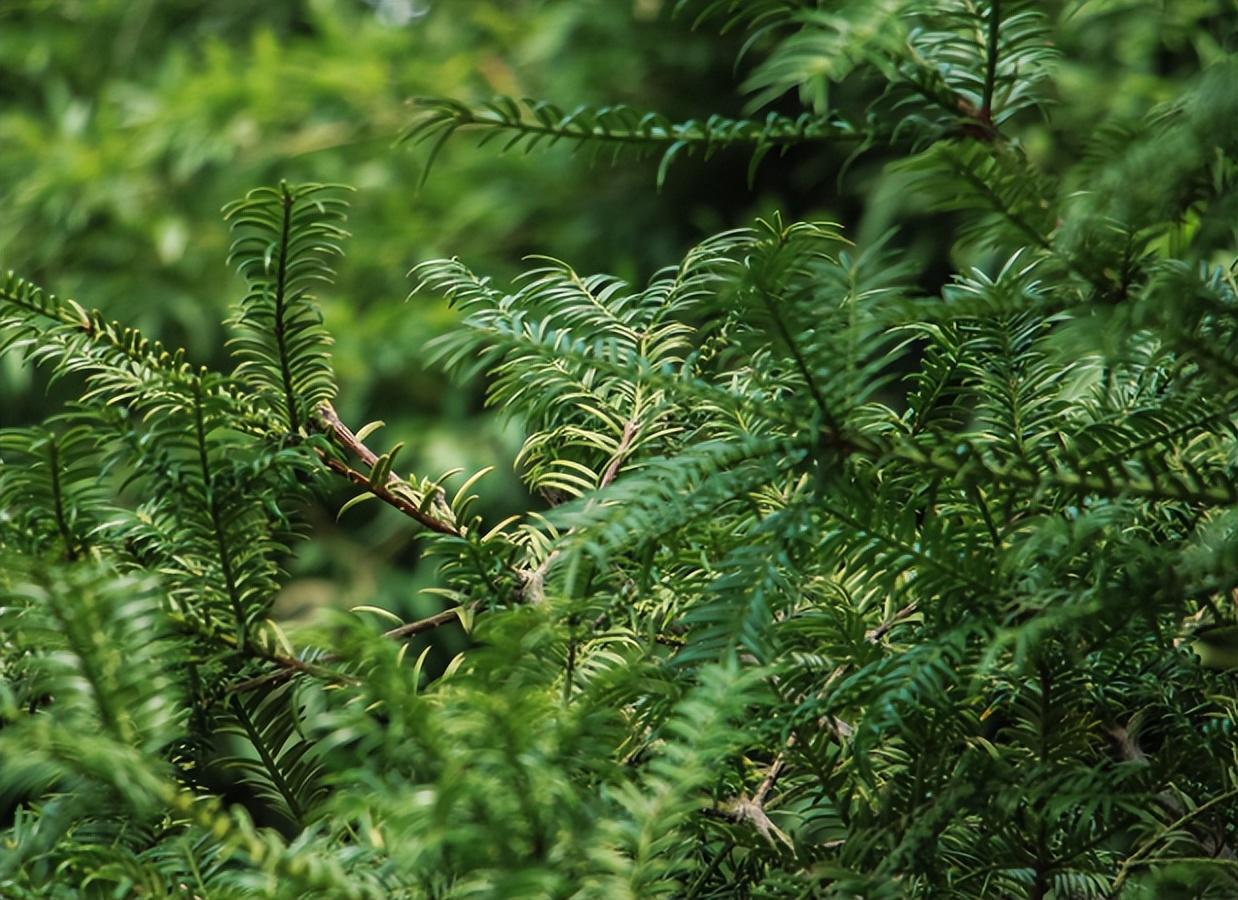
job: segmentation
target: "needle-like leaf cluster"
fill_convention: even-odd
[[[417,265],[413,298],[445,297],[461,316],[429,355],[461,379],[484,378],[490,399],[526,433],[517,464],[538,501],[526,515],[489,523],[476,510],[485,475],[411,473],[338,418],[328,338],[311,291],[326,289],[345,237],[340,189],[320,184],[259,189],[226,210],[246,291],[233,315],[235,370],[218,373],[11,275],[0,286],[0,347],[80,387],[77,401],[38,428],[0,430],[0,894],[15,897],[1053,897],[1232,897],[1238,887],[1238,681],[1238,290],[1233,212],[1238,206],[1238,66],[1218,58],[1177,98],[1098,128],[1059,155],[1022,141],[1025,126],[1069,95],[1071,31],[1095,12],[1085,3],[796,0],[683,2],[684,13],[748,35],[743,58],[753,105],[801,103],[800,113],[674,122],[621,107],[567,112],[542,101],[424,104],[407,137],[436,145],[464,128],[527,150],[563,139],[594,150],[658,151],[664,161],[745,146],[754,155],[838,140],[890,154],[908,192],[949,231],[959,265],[939,290],[904,261],[897,232],[866,242],[836,223],[770,217],[705,239],[641,287],[540,256],[508,287],[447,259]],[[441,614],[379,629],[367,608],[290,635],[272,617],[289,545],[313,523],[308,507],[329,476],[403,513],[436,561]],[[471,647],[439,672],[410,643],[452,626],[467,630]]]

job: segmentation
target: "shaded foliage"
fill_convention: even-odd
[[[508,287],[453,258],[416,266],[414,295],[445,298],[461,316],[428,350],[448,373],[489,383],[489,400],[525,430],[519,468],[545,503],[496,522],[479,508],[486,472],[405,472],[398,451],[369,449],[377,424],[353,431],[334,407],[335,379],[318,305],[345,239],[338,190],[316,183],[255,190],[228,211],[246,292],[231,320],[236,366],[208,368],[13,275],[0,287],[0,347],[79,388],[76,399],[41,426],[0,432],[0,795],[7,809],[0,886],[12,896],[633,897],[1047,897],[1232,896],[1235,886],[1235,462],[1233,339],[1238,323],[1232,228],[1238,72],[1218,40],[1220,6],[1189,4],[1125,35],[1149,53],[1185,28],[1204,49],[1180,91],[1133,109],[1115,99],[1111,123],[1084,133],[1070,67],[1092,72],[1113,3],[684,2],[682,12],[744,33],[752,104],[801,103],[790,117],[670,120],[613,108],[563,112],[540,101],[436,102],[417,113],[409,135],[436,144],[466,128],[532,151],[556,135],[588,147],[655,146],[666,161],[721,141],[746,144],[762,166],[780,142],[847,140],[851,152],[893,160],[890,177],[948,224],[953,272],[940,290],[926,290],[897,233],[775,214],[704,239],[641,287],[542,257]],[[328,477],[404,514],[436,561],[441,613],[408,622],[373,604],[292,632],[272,614],[290,544],[314,523],[306,510]],[[440,673],[412,641],[458,623],[471,644]]]

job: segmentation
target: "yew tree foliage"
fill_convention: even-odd
[[[747,38],[740,66],[753,117],[677,121],[624,107],[567,109],[536,100],[425,101],[404,136],[428,155],[459,132],[527,150],[564,141],[612,160],[657,153],[660,170],[742,147],[757,171],[791,148],[841,143],[857,158],[880,150],[953,235],[958,271],[931,297],[892,234],[857,246],[836,223],[768,218],[709,237],[640,287],[541,257],[511,286],[498,286],[455,259],[417,265],[414,294],[449,297],[461,323],[428,348],[435,362],[464,380],[477,376],[527,434],[517,465],[540,502],[525,515],[494,523],[474,512],[484,473],[412,473],[337,416],[329,341],[316,306],[346,243],[344,188],[286,184],[257,189],[225,210],[235,238],[230,259],[249,285],[230,320],[234,369],[213,372],[90,309],[9,275],[0,286],[0,347],[80,387],[79,399],[37,428],[0,430],[0,891],[5,897],[1232,897],[1238,888],[1238,768],[1232,634],[1238,626],[1238,233],[1238,69],[1213,35],[1234,29],[1232,10],[1202,2],[1108,13],[1174,16],[1201,47],[1187,88],[1143,107],[1079,108],[1070,30],[1111,3],[948,0],[684,0],[678,14]],[[368,607],[289,633],[270,617],[290,547],[309,529],[308,504],[328,478],[403,512],[437,565],[442,614],[393,624]],[[444,672],[428,671],[420,646],[437,628],[464,627],[472,643]]]

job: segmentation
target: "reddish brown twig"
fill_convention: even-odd
[[[300,674],[340,681],[356,682],[352,677],[291,657],[266,654],[266,659],[279,665],[278,669],[234,684],[229,689],[229,693],[237,693],[280,684]],[[384,632],[384,637],[399,640],[427,632],[458,619],[461,607],[453,607],[438,613]],[[318,663],[338,662],[341,658],[336,654],[329,654],[319,658]],[[476,608],[476,603],[471,603],[462,608],[470,610]]]
[[[876,643],[897,624],[914,614],[918,609],[918,601],[912,601],[892,615],[882,623],[866,632],[865,637],[871,643]]]
[[[638,430],[638,423],[634,418],[625,423],[620,440],[614,455],[603,472],[599,481],[599,488],[604,488],[613,482],[629,453],[634,439]]]
[[[378,462],[378,456],[359,440],[351,429],[341,420],[331,404],[325,401],[316,408],[321,422],[332,436],[337,444],[353,453],[364,464],[372,468]]]
[[[772,846],[780,842],[790,849],[794,849],[793,840],[769,818],[766,809],[766,801],[785,765],[783,753],[779,753],[771,764],[761,783],[751,797],[743,795],[728,803],[720,812],[738,822],[748,821]],[[789,748],[794,741],[793,737],[788,743]]]
[[[462,536],[458,528],[425,512],[416,504],[392,490],[389,486],[394,483],[404,484],[397,479],[389,480],[387,485],[380,485],[370,479],[367,475],[324,453],[320,453],[320,457],[327,468],[352,482],[416,521],[428,529],[440,533],[458,537]]]
[[[262,658],[279,666],[276,670],[237,683],[228,688],[228,693],[238,693],[262,687],[281,684],[298,674],[304,674],[332,681],[352,683],[356,683],[356,679],[343,673],[337,672],[316,663],[309,663],[298,658],[261,652]],[[318,662],[331,662],[337,659],[333,656],[323,656]]]
[[[411,489],[404,481],[391,474],[383,485],[328,453],[319,451],[319,457],[327,468],[391,506],[430,530],[455,537],[463,537],[463,532],[455,525],[428,513],[403,493]],[[340,418],[329,402],[322,402],[317,409],[318,423],[336,446],[349,453],[371,469],[380,461],[378,455],[368,448]],[[317,674],[301,661],[288,657],[270,658],[280,665],[279,669],[238,683],[229,689],[233,692],[245,691],[282,683],[300,673]],[[625,423],[616,451],[599,479],[599,487],[605,487],[613,482],[630,452],[639,428],[638,422],[633,419]],[[434,615],[387,631],[384,636],[398,640],[427,632],[459,618],[460,607],[454,607]],[[523,594],[525,599],[536,603],[544,599],[542,581],[559,554],[555,550],[534,570],[522,570],[515,573],[524,583]],[[320,658],[324,662],[337,661],[339,656],[330,655]],[[476,609],[477,603],[469,603],[464,608],[469,610]]]
[[[288,665],[288,667],[282,668],[236,683],[228,688],[228,693],[241,693],[265,687],[271,687],[280,685],[291,679],[296,675],[307,670],[299,666]],[[283,660],[274,660],[282,666],[300,661],[289,658]]]
[[[378,484],[365,474],[320,451],[320,457],[328,469],[344,477],[432,531],[458,537],[462,536],[461,530],[455,525],[426,512],[416,503],[403,494],[410,489],[406,483],[393,474],[389,476],[384,484]],[[365,465],[373,469],[380,458],[356,437],[355,433],[341,421],[331,404],[325,401],[316,408],[320,423],[336,445],[352,454]]]
[[[470,603],[463,606],[452,607],[439,613],[392,629],[384,633],[385,638],[400,639],[414,636],[434,629],[458,619],[461,610],[471,611],[477,607],[477,603]]]

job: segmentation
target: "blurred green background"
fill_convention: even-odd
[[[327,325],[334,335],[340,413],[355,426],[379,417],[388,424],[372,441],[381,449],[405,441],[399,467],[423,474],[496,465],[482,486],[488,518],[525,508],[527,501],[511,463],[519,444],[519,428],[483,408],[481,385],[455,386],[424,364],[423,345],[455,320],[441,299],[419,295],[406,304],[409,268],[428,257],[456,255],[501,280],[519,272],[522,257],[535,251],[640,280],[734,217],[728,206],[749,201],[718,191],[718,183],[742,182],[742,157],[684,171],[660,196],[653,189],[656,159],[609,168],[562,148],[526,157],[452,141],[421,188],[425,153],[396,144],[421,95],[483,100],[497,94],[554,98],[567,105],[621,101],[681,116],[736,105],[731,72],[735,48],[670,17],[658,0],[540,3],[407,0],[4,0],[0,19],[0,265],[189,353],[194,361],[229,368],[224,320],[242,285],[225,263],[229,238],[219,208],[256,186],[286,180],[353,184],[349,243],[335,286],[320,293]],[[333,512],[349,493],[345,485],[312,513],[314,539],[298,547],[279,614],[291,618],[321,603],[381,605],[411,617],[435,608],[417,592],[431,577],[418,560],[416,527],[377,505],[364,505],[335,522]],[[70,397],[10,353],[0,361],[0,427],[40,421]],[[728,165],[739,178],[719,176]]]
[[[662,193],[654,191],[656,159],[593,163],[564,145],[526,157],[456,139],[448,145],[422,188],[424,153],[396,143],[421,95],[483,101],[496,94],[545,98],[561,105],[623,103],[680,118],[743,114],[739,38],[693,31],[691,15],[673,16],[669,0],[321,0],[3,0],[0,14],[0,268],[10,269],[221,369],[229,366],[222,321],[243,291],[225,263],[228,236],[218,210],[253,187],[280,181],[340,181],[354,186],[350,242],[335,285],[320,297],[335,344],[341,416],[356,427],[375,418],[388,424],[372,441],[379,450],[405,441],[398,468],[423,474],[496,465],[481,490],[490,520],[539,502],[525,496],[512,465],[520,427],[483,408],[481,385],[452,385],[425,364],[424,344],[455,321],[442,299],[419,295],[406,304],[409,268],[426,258],[455,255],[500,282],[519,271],[525,254],[544,252],[586,271],[607,271],[641,281],[704,236],[777,208],[790,218],[820,216],[843,222],[863,246],[897,222],[901,257],[932,292],[959,266],[986,260],[958,255],[949,217],[930,212],[886,166],[894,151],[871,150],[840,179],[850,148],[813,146],[765,163],[752,189],[746,185],[747,158],[740,152],[675,165]],[[1097,109],[1090,121],[1020,122],[1020,139],[1047,172],[1061,168],[1095,122],[1134,115],[1173,95],[1218,49],[1218,40],[1196,24],[1201,13],[1221,9],[1219,0],[1110,0],[1088,4],[1046,3],[1047,14],[1062,23],[1059,89],[1068,110]],[[396,513],[368,504],[333,518],[348,489],[336,487],[311,514],[314,534],[288,563],[292,578],[277,612],[292,619],[323,603],[380,605],[408,619],[435,610],[435,600],[417,592],[432,576],[418,561],[416,530]],[[42,420],[68,396],[10,354],[0,361],[0,427]],[[785,97],[775,107],[796,115],[796,97]]]

